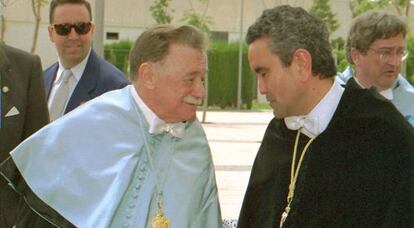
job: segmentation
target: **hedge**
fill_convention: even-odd
[[[211,42],[209,48],[208,54],[209,68],[208,79],[209,87],[208,106],[217,106],[222,108],[231,107],[233,108],[237,106],[237,95],[239,60],[239,43],[232,43],[228,44],[223,42]],[[242,92],[241,96],[243,107],[251,110],[252,100],[256,98],[256,85],[254,77],[250,69],[247,58],[247,48],[244,44],[243,48],[242,83]]]
[[[407,48],[409,52],[408,59],[407,57],[406,64],[406,77],[413,85],[414,83],[414,36],[409,36],[407,40]]]
[[[132,46],[132,42],[127,40],[126,40],[118,42],[104,45],[104,58],[110,62],[127,75],[129,75],[128,74],[129,52]]]

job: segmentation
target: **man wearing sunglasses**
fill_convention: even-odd
[[[394,15],[380,11],[370,11],[356,18],[350,30],[347,41],[347,57],[349,62],[354,65],[354,76],[350,67],[340,76],[343,81],[347,81],[352,78],[352,83],[363,88],[375,87],[379,93],[392,102],[394,105],[413,126],[414,124],[414,88],[404,77],[399,74],[402,62],[407,58],[408,54],[406,46],[407,25],[403,20]]]
[[[52,0],[50,4],[49,18],[50,22],[48,29],[50,40],[55,44],[59,58],[57,62],[44,71],[45,81],[45,86],[51,121],[55,120],[64,114],[74,109],[83,103],[108,91],[121,88],[129,84],[125,75],[111,64],[98,56],[91,47],[95,26],[92,21],[91,7],[89,2],[82,0]]]

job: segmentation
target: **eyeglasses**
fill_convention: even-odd
[[[396,48],[398,49],[390,48],[383,48],[377,49],[369,48],[369,50],[371,50],[377,54],[378,54],[381,61],[386,62],[392,57],[395,55],[399,58],[400,61],[405,61],[408,56],[408,50],[404,48]]]
[[[74,28],[77,34],[82,35],[86,34],[91,30],[92,24],[91,22],[78,22],[80,23],[71,24],[67,23],[61,24],[53,24],[53,26],[55,30],[58,35],[64,36],[68,35],[71,31],[72,28]]]

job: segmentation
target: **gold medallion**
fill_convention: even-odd
[[[165,217],[163,212],[162,209],[162,204],[159,200],[158,203],[158,208],[156,216],[152,219],[151,224],[152,224],[152,228],[169,228],[170,226],[170,221]]]
[[[155,217],[153,219],[151,223],[152,224],[152,228],[169,228],[169,223],[170,223],[168,219],[161,213],[157,213]]]

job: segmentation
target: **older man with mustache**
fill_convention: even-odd
[[[123,89],[107,93],[85,104],[54,122],[20,145],[11,154],[12,160],[0,167],[0,171],[25,198],[28,205],[39,217],[34,216],[22,218],[17,222],[17,226],[33,225],[33,218],[37,222],[42,219],[40,227],[56,226],[63,227],[169,227],[221,227],[221,218],[213,164],[209,146],[204,132],[196,116],[196,109],[205,94],[204,81],[207,70],[206,47],[206,38],[200,31],[190,26],[157,26],[146,31],[137,40],[130,54],[130,70],[133,83]],[[17,179],[14,163],[30,188],[41,201],[37,200]]]

